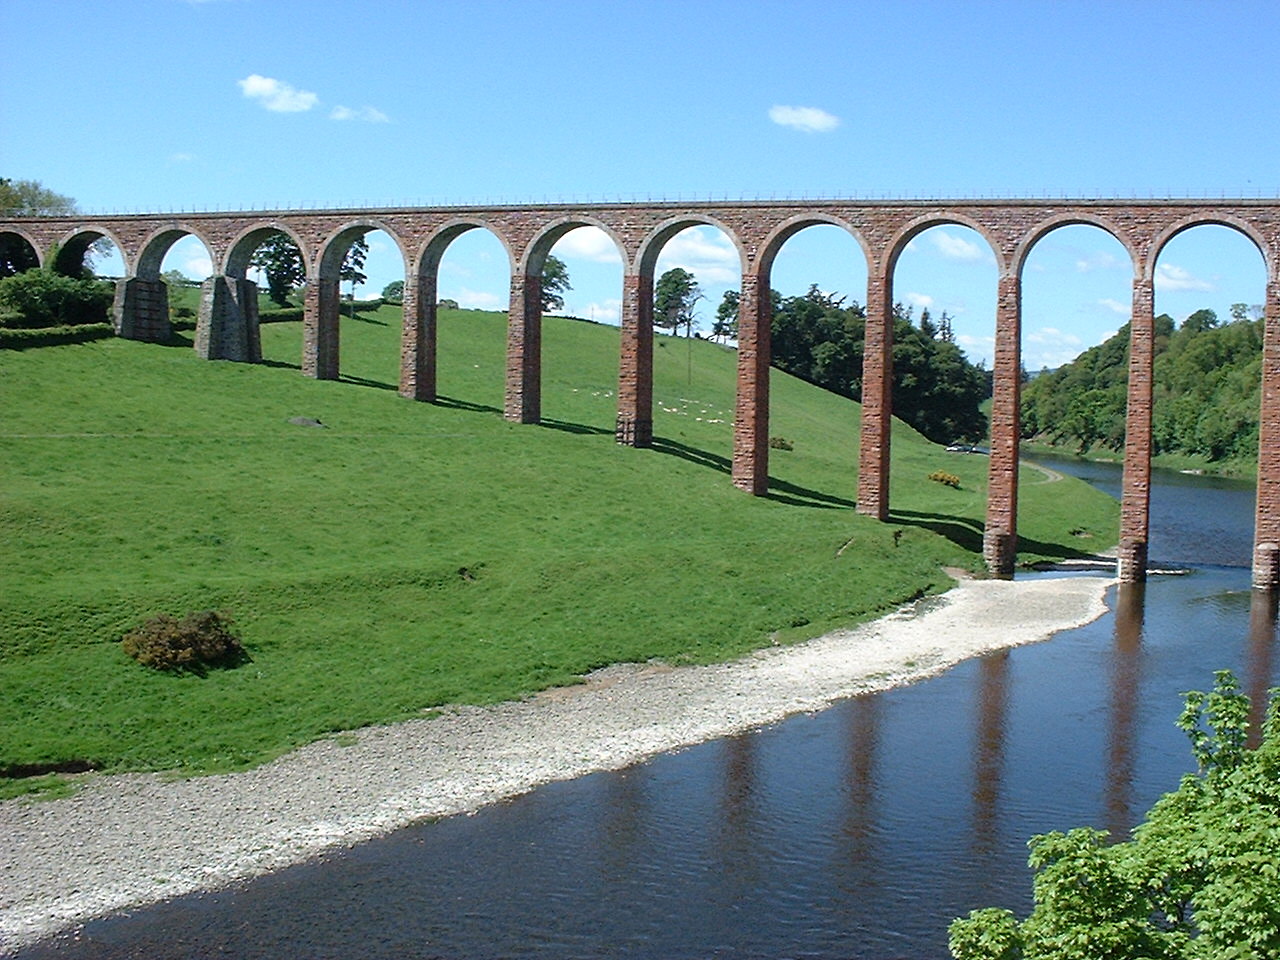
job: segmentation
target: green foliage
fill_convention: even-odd
[[[387,284],[383,289],[381,295],[382,299],[387,302],[400,303],[403,299],[405,284],[403,280],[396,280]]]
[[[340,267],[339,276],[341,281],[350,283],[354,286],[367,282],[367,277],[362,271],[368,254],[369,248],[367,241],[363,235],[353,241],[346,254]]]
[[[721,303],[717,306],[716,317],[712,331],[713,339],[727,340],[736,338],[738,334],[738,316],[740,295],[738,290],[729,289],[724,292]]]
[[[222,611],[205,610],[188,614],[180,620],[168,614],[159,614],[148,619],[139,627],[123,635],[122,646],[124,653],[141,664],[162,671],[203,673],[208,667],[233,666],[248,660],[247,654],[233,628],[233,618]]]
[[[5,325],[31,329],[107,322],[114,295],[114,285],[108,282],[66,276],[44,267],[0,279],[0,310],[8,314]]]
[[[545,261],[541,277],[541,309],[543,313],[562,310],[565,304],[563,294],[571,290],[567,267],[563,261],[553,255],[548,255]]]
[[[895,307],[892,400],[894,414],[935,442],[947,443],[957,440],[980,440],[986,436],[987,422],[979,407],[988,393],[983,371],[969,363],[955,342],[940,337],[925,315],[921,327],[911,325],[911,310],[899,304]],[[846,307],[844,298],[824,293],[814,284],[803,296],[784,298],[772,290],[772,363],[779,368],[846,397],[861,399],[861,375],[865,334],[865,311],[856,302]]]
[[[266,274],[269,298],[280,307],[287,306],[290,293],[305,281],[306,275],[300,250],[288,235],[279,232],[270,236],[259,245],[250,259],[250,266],[261,270]]]
[[[296,321],[302,321],[304,314],[304,307],[288,306],[279,308],[259,310],[259,323],[270,323]]]
[[[1248,320],[1243,303],[1233,306],[1233,321],[1221,325],[1212,310],[1195,311],[1175,332],[1172,318],[1165,315],[1156,318],[1153,400],[1153,433],[1154,453],[1199,456],[1212,463],[1256,459],[1260,402],[1262,329],[1260,321]],[[1024,386],[1022,396],[1022,437],[1037,438],[1056,444],[1070,444],[1083,453],[1095,445],[1118,451],[1123,448],[1127,399],[1129,325],[1124,326],[1106,342],[1081,354],[1076,360],[1055,371],[1038,376]]]
[[[790,451],[794,450],[794,443],[790,440],[784,437],[775,435],[770,437],[768,442],[769,448],[785,451]]]
[[[113,324],[104,322],[71,326],[67,325],[30,329],[21,328],[15,329],[0,327],[0,349],[20,350],[41,347],[75,343],[81,343],[113,337],[115,333]]]
[[[456,310],[460,309],[457,301],[450,298],[446,298],[438,301],[437,306],[437,310]]]
[[[71,198],[57,193],[32,180],[12,180],[0,177],[0,214],[19,217],[38,216],[62,216],[77,213],[76,202]]]
[[[951,924],[950,947],[955,960],[1270,960],[1280,955],[1280,728],[1280,691],[1272,691],[1259,747],[1247,749],[1250,704],[1230,671],[1219,671],[1212,693],[1190,692],[1177,725],[1188,734],[1200,774],[1186,776],[1178,789],[1159,799],[1129,841],[1107,846],[1105,832],[1084,828],[1038,836],[1031,841],[1030,865],[1035,871],[1033,912],[1020,925],[1007,910],[981,909]]]
[[[653,321],[655,326],[677,333],[682,324],[686,329],[686,336],[691,337],[695,318],[694,313],[697,302],[704,298],[693,274],[677,266],[663,273],[654,287],[654,306]]]

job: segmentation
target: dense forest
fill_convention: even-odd
[[[1222,324],[1213,310],[1198,310],[1177,327],[1167,314],[1156,317],[1153,404],[1153,452],[1193,455],[1214,462],[1255,459],[1258,447],[1262,329],[1257,309],[1235,303],[1230,320]],[[1107,341],[1084,352],[1072,363],[1033,378],[1024,385],[1022,395],[1022,437],[1071,446],[1082,453],[1095,446],[1119,451],[1124,447],[1129,331],[1127,324]]]
[[[980,406],[989,393],[987,373],[968,361],[954,340],[946,313],[936,325],[926,309],[915,324],[912,309],[897,303],[894,310],[893,382],[892,391],[893,413],[935,442],[980,441],[986,437],[987,419]],[[845,303],[845,298],[821,292],[814,284],[805,295],[784,298],[772,290],[772,364],[780,369],[846,397],[860,400],[866,312],[857,302]]]

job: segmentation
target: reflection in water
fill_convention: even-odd
[[[1245,654],[1246,661],[1245,676],[1241,681],[1251,700],[1250,727],[1248,742],[1251,747],[1255,747],[1260,743],[1262,724],[1265,716],[1268,690],[1274,673],[1273,656],[1276,638],[1276,624],[1278,596],[1276,591],[1252,590],[1248,639]]]
[[[853,892],[860,888],[873,887],[876,883],[875,867],[879,861],[875,851],[878,817],[876,763],[880,737],[880,715],[883,699],[877,696],[861,696],[852,701],[847,712],[850,722],[847,748],[850,777],[846,793],[848,800],[843,835],[843,852]]]
[[[986,857],[995,849],[998,843],[1000,819],[998,803],[1005,756],[1005,727],[1008,704],[1009,650],[1003,650],[982,657],[979,664],[980,675],[978,725],[973,790],[973,819],[972,850],[975,855]]]
[[[1146,583],[1121,583],[1116,591],[1111,694],[1111,721],[1108,733],[1108,757],[1105,802],[1107,821],[1106,827],[1113,840],[1124,840],[1134,824],[1133,793],[1135,770],[1135,739],[1140,689],[1142,645],[1146,591]]]
[[[724,755],[723,814],[720,818],[717,851],[721,874],[730,888],[724,895],[733,903],[746,900],[759,881],[760,869],[758,854],[760,847],[758,824],[755,739],[747,735],[738,735],[722,741]]]

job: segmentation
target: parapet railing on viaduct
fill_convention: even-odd
[[[737,247],[741,266],[737,381],[732,464],[733,484],[755,495],[767,491],[770,270],[786,239],[808,226],[831,223],[855,237],[867,259],[866,323],[857,510],[888,520],[893,274],[897,258],[915,234],[945,223],[968,226],[985,238],[996,260],[998,284],[989,481],[984,537],[985,563],[997,575],[1011,574],[1016,552],[1022,269],[1035,242],[1057,227],[1084,223],[1106,230],[1128,250],[1133,268],[1130,354],[1118,574],[1123,581],[1139,581],[1146,576],[1152,436],[1152,376],[1154,353],[1154,270],[1159,253],[1172,237],[1193,226],[1216,223],[1237,230],[1256,244],[1267,266],[1262,400],[1253,576],[1255,586],[1273,588],[1280,583],[1280,200],[1012,200],[756,201],[568,204],[121,215],[0,219],[0,234],[16,235],[32,247],[38,262],[76,270],[89,244],[105,236],[118,247],[128,275],[118,284],[114,318],[118,335],[143,340],[167,339],[171,331],[160,270],[166,251],[186,234],[198,237],[210,252],[215,274],[205,281],[195,347],[204,358],[260,361],[256,287],[247,277],[250,257],[261,241],[278,230],[292,237],[302,252],[306,273],[302,371],[310,377],[338,377],[339,268],[353,240],[372,230],[383,230],[400,246],[406,275],[399,391],[406,398],[432,402],[436,396],[436,297],[439,262],[450,243],[468,229],[492,230],[509,254],[511,276],[504,416],[523,423],[540,420],[540,278],[545,259],[558,239],[579,226],[597,226],[615,242],[624,267],[616,440],[643,447],[652,440],[653,289],[655,264],[664,243],[689,226],[708,225],[721,229]]]

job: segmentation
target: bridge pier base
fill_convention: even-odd
[[[122,338],[150,342],[166,342],[173,336],[169,312],[167,287],[162,280],[130,277],[118,282],[113,306],[113,323],[116,335]]]
[[[653,439],[652,404],[653,384],[653,277],[629,273],[624,278],[619,364],[618,401],[615,435],[617,443],[635,447],[650,447]]]
[[[989,575],[1001,579],[1012,579],[1014,573],[1017,551],[1017,534],[997,528],[986,528],[983,535],[983,556]]]
[[[195,340],[195,351],[202,359],[216,359],[256,363],[262,360],[257,297],[257,285],[247,279],[215,275],[203,282]]]
[[[1148,540],[1122,536],[1117,553],[1117,579],[1123,583],[1142,583],[1146,581],[1148,556]]]

